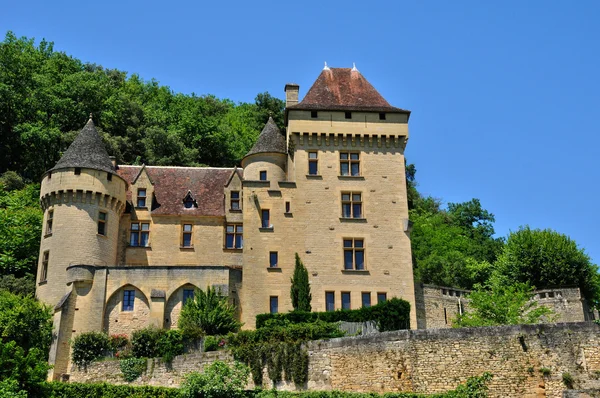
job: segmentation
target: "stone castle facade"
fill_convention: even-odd
[[[453,298],[441,297],[418,285],[416,299],[411,257],[404,152],[408,138],[409,111],[391,106],[355,68],[325,68],[300,102],[298,84],[286,84],[285,136],[271,118],[238,168],[118,166],[107,153],[91,118],[54,168],[44,174],[41,187],[41,203],[45,214],[37,278],[37,298],[54,307],[54,338],[50,353],[51,379],[70,372],[69,340],[82,332],[128,333],[150,325],[175,329],[182,306],[196,288],[217,287],[235,304],[245,328],[253,328],[256,314],[292,310],[289,292],[297,252],[308,270],[311,287],[313,312],[358,308],[397,296],[411,303],[411,327],[449,327],[448,319],[461,310]],[[581,299],[573,299],[581,307]]]

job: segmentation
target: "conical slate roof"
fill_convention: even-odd
[[[287,153],[287,147],[286,140],[277,126],[272,117],[269,117],[269,119],[259,136],[256,143],[246,155],[246,157],[258,153]]]
[[[325,68],[300,103],[288,107],[289,109],[316,110],[364,111],[379,112],[404,113],[410,113],[410,111],[391,106],[357,69],[353,68]]]
[[[109,173],[116,173],[114,168],[101,138],[98,133],[91,117],[87,123],[54,167],[50,171],[67,168],[72,168],[79,167],[105,171]]]

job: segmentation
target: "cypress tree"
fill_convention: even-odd
[[[312,296],[310,290],[308,275],[308,272],[297,253],[295,253],[295,268],[293,276],[291,280],[291,287],[290,294],[294,311],[304,311],[311,312],[311,304]]]

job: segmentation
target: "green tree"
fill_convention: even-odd
[[[185,336],[190,337],[197,337],[200,335],[220,335],[238,331],[241,325],[236,319],[235,314],[235,309],[228,301],[227,296],[221,296],[219,291],[209,286],[205,291],[197,288],[193,300],[188,300],[182,309],[178,323],[179,327]]]
[[[510,233],[505,246],[497,262],[497,274],[509,283],[522,282],[540,288],[560,286],[579,286],[584,297],[592,303],[598,305],[600,298],[600,281],[597,266],[591,262],[590,258],[574,241],[565,235],[549,229],[532,229],[528,225]]]
[[[551,321],[555,318],[553,311],[546,307],[538,306],[537,301],[533,300],[533,288],[527,284],[518,282],[513,284],[507,284],[499,278],[493,277],[484,285],[476,285],[474,290],[467,296],[470,300],[469,305],[471,309],[459,316],[453,324],[454,327],[470,327],[527,324],[532,324],[544,321]]]
[[[311,306],[312,294],[311,296],[308,272],[297,253],[295,253],[295,267],[293,276],[291,279],[291,284],[290,293],[293,307],[295,311],[305,311],[310,312],[312,307]]]

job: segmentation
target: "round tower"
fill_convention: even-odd
[[[36,294],[38,298],[53,307],[73,288],[72,283],[91,285],[93,277],[81,277],[87,273],[77,268],[84,267],[92,270],[98,266],[114,265],[116,261],[119,225],[120,216],[124,210],[126,201],[127,183],[119,177],[90,116],[87,123],[56,165],[44,174],[41,185],[40,199],[44,215],[38,270],[36,278],[37,285]]]
[[[271,116],[259,136],[255,144],[242,161],[244,180],[256,181],[261,180],[277,184],[278,182],[287,180],[286,174],[287,150],[286,140],[272,118]]]

